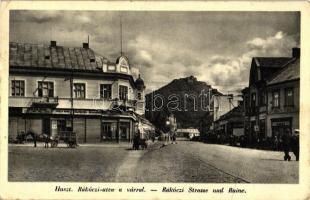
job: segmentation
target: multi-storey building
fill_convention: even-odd
[[[269,104],[268,109],[266,129],[268,136],[276,136],[280,137],[284,134],[292,134],[295,129],[299,129],[299,112],[300,80],[300,63],[299,59],[295,59],[295,60],[285,66],[281,72],[275,76],[272,80],[267,83],[267,97]]]
[[[279,128],[272,128],[272,126],[277,127],[282,123],[287,124],[291,132],[293,127],[298,127],[299,99],[299,66],[300,48],[292,48],[292,57],[253,57],[251,67],[249,81],[249,86],[243,90],[245,117],[245,132],[251,142],[255,138],[262,138],[271,137],[275,131],[271,131]],[[287,106],[286,100],[290,102],[291,106]],[[287,116],[285,123],[281,118]],[[278,123],[279,119],[281,122]]]
[[[49,135],[56,134],[60,131],[75,131],[78,136],[79,142],[98,142],[106,140],[124,140],[129,141],[133,138],[133,134],[138,119],[137,115],[143,115],[145,104],[144,92],[145,88],[143,80],[132,72],[136,71],[129,63],[128,58],[122,55],[113,63],[101,56],[94,53],[87,43],[83,43],[83,47],[70,48],[56,45],[56,41],[51,41],[50,45],[42,45],[15,43],[10,42],[9,63],[9,89],[9,136],[14,139],[19,132],[27,132],[30,130],[38,134],[44,133]]]

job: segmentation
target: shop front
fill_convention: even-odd
[[[281,137],[285,134],[291,136],[292,132],[292,118],[274,118],[276,119],[271,119],[272,137],[276,136]]]

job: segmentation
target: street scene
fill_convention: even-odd
[[[235,147],[212,144],[207,144],[182,140],[175,144],[170,144],[166,146],[162,146],[162,142],[157,142],[144,151],[132,151],[129,145],[123,144],[119,146],[112,145],[100,146],[82,146],[76,149],[70,149],[65,151],[61,148],[55,148],[47,150],[43,148],[43,144],[38,148],[19,146],[10,147],[9,174],[10,181],[40,181],[69,182],[73,181],[88,182],[156,182],[162,183],[166,182],[209,183],[275,183],[279,182],[286,183],[297,183],[298,177],[298,162],[294,161],[290,162],[282,162],[282,152],[277,152],[249,149],[240,149]],[[25,156],[22,158],[17,158],[21,152]]]
[[[9,75],[8,160],[8,180],[15,182],[111,182],[186,183],[276,183],[299,184],[299,171],[300,133],[299,127],[300,93],[300,12],[202,12],[108,11],[53,11],[11,10],[10,15]]]

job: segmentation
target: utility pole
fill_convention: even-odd
[[[120,51],[121,57],[123,55],[122,44],[122,16],[120,12]]]
[[[74,128],[73,130],[74,113],[74,109],[73,98],[73,65],[71,68],[70,83],[70,93],[71,109],[70,113],[71,117],[70,115],[71,121],[71,127],[73,132]]]

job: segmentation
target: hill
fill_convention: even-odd
[[[166,119],[169,113],[173,113],[177,120],[178,128],[189,128],[189,127],[202,129],[201,128],[204,124],[209,122],[212,118],[208,117],[210,116],[209,104],[211,96],[215,94],[222,95],[217,90],[213,88],[205,82],[198,81],[195,77],[192,76],[184,78],[176,79],[159,89],[153,92],[146,95],[146,111],[145,115],[147,119],[153,123],[156,127],[161,128],[165,126]]]

